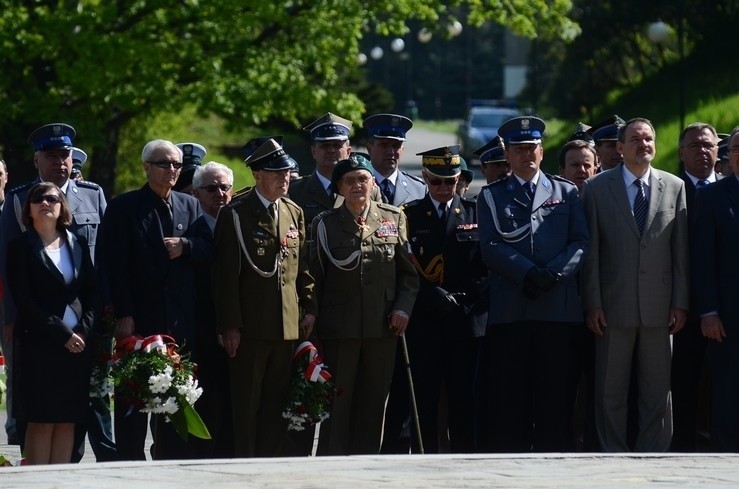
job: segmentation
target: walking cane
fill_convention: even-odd
[[[421,455],[424,454],[424,449],[421,432],[414,386],[412,377],[411,368],[406,339],[405,334],[401,334],[401,339],[405,364],[408,378],[410,393],[412,404],[412,412]]]

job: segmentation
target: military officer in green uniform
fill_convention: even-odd
[[[305,242],[305,225],[301,209],[286,197],[292,161],[276,141],[270,139],[257,149],[246,161],[255,176],[256,184],[247,194],[223,208],[219,214],[214,234],[217,256],[212,268],[214,300],[217,326],[229,358],[233,414],[235,457],[273,456],[280,455],[287,431],[287,420],[281,416],[287,403],[295,340],[311,333],[315,316],[311,298],[313,283],[309,274]]]
[[[341,393],[335,400],[328,421],[321,426],[318,453],[330,455],[368,454],[379,453],[385,404],[394,368],[397,341],[406,329],[418,288],[418,277],[409,258],[405,216],[397,207],[371,201],[370,195],[375,184],[370,167],[356,159],[346,159],[338,163],[332,174],[332,184],[345,199],[341,207],[321,213],[312,223],[315,240],[311,255],[311,274],[315,279],[315,300],[317,305],[316,334],[323,344],[325,360]]]

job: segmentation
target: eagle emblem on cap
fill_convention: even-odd
[[[445,147],[445,152],[443,157],[446,165],[450,165],[451,163],[452,158],[452,154],[449,147]]]
[[[526,118],[525,118],[521,120],[521,129],[526,130],[528,130],[530,126],[530,119]]]
[[[396,116],[393,116],[391,119],[391,125],[396,126],[398,126],[400,122],[400,118]]]
[[[193,146],[191,145],[185,145],[183,149],[184,149],[184,154],[187,155],[191,155],[193,150]]]
[[[62,133],[62,129],[61,125],[54,125],[53,127],[52,125],[52,130],[54,134],[55,135],[59,135]]]

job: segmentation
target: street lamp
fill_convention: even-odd
[[[374,46],[370,52],[370,57],[374,60],[378,60],[382,58],[384,54],[384,52],[382,48],[378,46]]]
[[[684,55],[684,39],[683,2],[679,3],[679,13],[677,21],[677,39],[679,63],[679,129],[685,128],[685,94],[686,90],[685,86],[686,82]],[[672,29],[659,18],[657,21],[650,24],[647,30],[647,35],[651,42],[658,44],[664,44],[670,36]]]
[[[395,38],[391,43],[391,50],[397,53],[402,52],[405,46],[405,42],[400,38]]]

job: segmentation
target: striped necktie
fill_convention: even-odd
[[[640,234],[643,234],[647,216],[647,201],[643,184],[642,179],[635,179],[634,184],[637,188],[637,192],[634,199],[633,210],[634,217]]]

